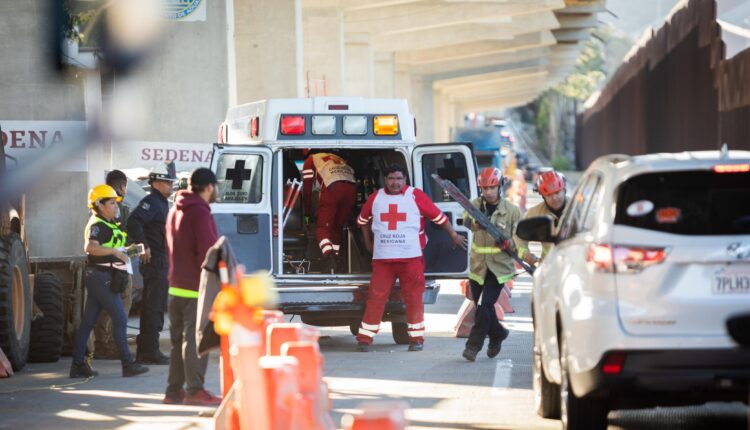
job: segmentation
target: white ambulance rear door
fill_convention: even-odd
[[[471,232],[463,226],[464,209],[449,196],[433,179],[431,175],[435,174],[452,181],[469,199],[475,199],[478,195],[476,184],[477,173],[474,161],[474,156],[470,146],[466,144],[423,144],[415,147],[412,154],[413,172],[412,183],[418,188],[422,189],[448,217],[457,233],[467,238],[467,243],[471,243]],[[467,278],[469,271],[469,251],[454,247],[449,237],[439,226],[427,221],[425,228],[428,240],[424,253],[425,261],[425,275],[429,278]]]
[[[272,268],[272,151],[266,145],[215,145],[210,169],[216,174],[217,180],[218,201],[210,206],[220,234],[226,236],[230,241],[239,263],[244,265],[247,273],[260,270],[270,272]]]

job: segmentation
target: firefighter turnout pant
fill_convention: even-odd
[[[382,316],[387,302],[396,279],[400,282],[401,296],[406,304],[406,315],[409,338],[409,343],[423,343],[425,330],[424,320],[423,295],[425,288],[424,265],[423,257],[388,260],[372,260],[372,277],[368,292],[365,312],[356,338],[359,343],[371,344],[375,335],[378,333]]]
[[[320,197],[317,216],[316,239],[322,252],[323,256],[327,256],[332,252],[336,255],[338,255],[341,243],[343,229],[352,213],[356,199],[356,184],[344,181],[337,181],[322,189]]]
[[[499,284],[497,277],[491,270],[487,270],[485,276],[484,282],[483,286],[474,280],[470,280],[471,293],[477,308],[475,316],[475,323],[471,330],[465,347],[477,350],[481,350],[483,346],[485,338],[489,336],[490,339],[498,339],[503,336],[505,329],[498,320],[494,307],[505,284]]]

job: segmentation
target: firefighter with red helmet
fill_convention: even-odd
[[[510,332],[498,321],[494,307],[505,284],[515,276],[515,267],[514,262],[508,253],[504,251],[515,247],[510,239],[500,244],[466,213],[464,213],[465,225],[473,231],[473,238],[471,246],[469,280],[472,296],[477,308],[474,325],[471,330],[462,355],[466,359],[473,362],[483,346],[485,338],[489,338],[487,357],[494,358],[500,353],[502,343]],[[502,198],[502,187],[505,181],[499,168],[487,167],[480,172],[477,181],[482,192],[480,197],[471,203],[478,208],[508,237],[512,237],[516,226],[521,217],[519,208],[507,200]]]
[[[543,201],[527,211],[524,218],[543,216],[550,216],[556,225],[567,203],[566,198],[566,178],[560,173],[554,170],[550,170],[540,174],[537,179],[535,185],[535,191],[542,195]],[[546,256],[552,244],[550,243],[542,243],[542,254],[540,258],[529,251],[528,242],[517,237],[513,237],[518,245],[518,255],[530,264],[535,264]]]
[[[306,159],[303,166],[303,207],[305,218],[310,222],[312,215],[312,189],[319,189],[319,202],[317,211],[316,240],[322,253],[326,271],[334,272],[341,243],[343,229],[353,210],[356,200],[356,182],[353,168],[349,166],[343,158],[335,154],[322,152],[309,155],[310,151],[305,149]]]

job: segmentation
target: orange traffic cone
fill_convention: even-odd
[[[504,288],[500,291],[500,295],[498,301],[504,312],[505,313],[514,313],[514,310],[510,302],[510,297],[506,289]]]
[[[408,405],[403,402],[367,402],[362,404],[357,407],[363,411],[355,415],[345,415],[342,419],[342,425],[345,430],[403,430],[406,426],[406,422],[404,412]]]
[[[4,353],[0,347],[0,378],[6,378],[12,376],[14,373],[11,364]]]

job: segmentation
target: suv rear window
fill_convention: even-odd
[[[662,232],[685,235],[729,235],[750,233],[750,173],[715,173],[711,171],[679,171],[671,172],[648,173],[634,177],[621,184],[617,201],[615,224],[624,225]]]

